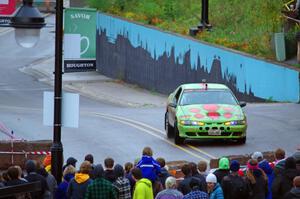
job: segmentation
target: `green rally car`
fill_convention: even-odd
[[[165,116],[165,128],[168,138],[175,138],[175,144],[183,144],[185,139],[225,139],[236,140],[240,143],[246,143],[246,136],[247,122],[246,117],[241,107],[247,106],[245,102],[238,102],[238,101],[232,92],[226,85],[211,83],[193,83],[189,84],[184,84],[178,87],[168,98]]]

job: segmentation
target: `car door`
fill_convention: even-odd
[[[169,119],[169,123],[173,126],[174,126],[176,118],[176,111],[178,103],[178,101],[182,91],[182,89],[180,86],[174,93],[171,99],[171,104],[168,105],[169,118],[167,119]],[[177,105],[175,106],[172,105]]]

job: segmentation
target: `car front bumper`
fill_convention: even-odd
[[[246,135],[247,125],[226,126],[222,123],[223,124],[217,123],[209,123],[211,124],[206,124],[203,126],[187,126],[178,124],[178,126],[179,136],[183,138],[196,139],[237,139],[246,137]]]

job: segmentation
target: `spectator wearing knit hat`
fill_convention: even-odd
[[[290,191],[290,190],[293,186],[293,180],[299,173],[296,168],[296,162],[294,158],[292,157],[288,157],[285,161],[285,165],[284,170],[283,170],[281,175],[277,175],[274,180],[272,186],[272,191],[273,199],[281,199],[286,193]]]
[[[229,175],[230,172],[229,167],[229,159],[226,157],[222,157],[219,161],[219,165],[218,169],[214,172],[214,174],[217,178],[217,182],[221,184],[222,181],[225,176]]]
[[[69,157],[67,160],[65,165],[64,165],[62,170],[64,171],[67,166],[72,165],[75,169],[76,167],[77,159],[76,159],[73,157]]]
[[[249,193],[249,199],[255,199],[266,198],[268,194],[268,178],[264,171],[258,167],[258,163],[257,160],[253,159],[250,159],[247,164],[246,178],[246,182],[248,187]]]
[[[300,176],[296,176],[293,180],[293,185],[294,187],[286,194],[285,195],[283,199],[300,199]]]
[[[248,193],[247,186],[245,180],[241,177],[239,176],[238,172],[240,168],[240,165],[238,161],[234,160],[232,160],[230,165],[230,169],[231,173],[223,178],[222,183],[221,185],[223,190],[224,196],[225,199],[239,199],[246,198],[248,197]]]
[[[217,177],[213,174],[211,173],[207,175],[206,180],[207,186],[207,190],[209,195],[209,199],[224,199],[223,191],[220,185],[217,181]]]
[[[37,182],[37,181],[41,182],[41,191],[35,192],[31,192],[31,198],[34,199],[38,199],[43,198],[44,195],[49,189],[45,178],[39,174],[37,174],[37,165],[35,161],[33,160],[27,160],[25,164],[25,169],[27,173],[27,177],[26,175],[25,178],[28,182]]]
[[[113,181],[113,185],[116,189],[118,197],[118,199],[131,199],[131,188],[129,180],[124,176],[124,171],[123,167],[119,164],[116,164],[114,167],[114,173],[116,177],[116,179],[114,183]]]
[[[79,172],[75,174],[75,176],[69,183],[69,185],[67,191],[67,197],[70,199],[80,199],[84,198],[88,185],[92,183],[92,179],[90,179],[89,174],[92,168],[90,162],[86,161],[85,161],[81,164],[80,169],[80,171]]]

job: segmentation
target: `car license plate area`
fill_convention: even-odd
[[[221,130],[217,129],[209,129],[208,131],[208,135],[213,136],[220,136],[221,134]]]

